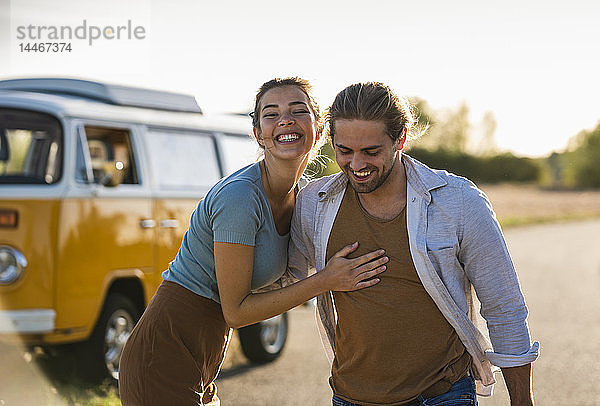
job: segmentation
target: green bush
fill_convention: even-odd
[[[571,139],[569,149],[564,152],[551,154],[545,161],[545,166],[543,180],[543,185],[556,188],[571,189],[600,189],[600,121],[595,128],[591,130],[584,130]]]
[[[577,136],[579,146],[573,151],[565,155],[565,165],[572,165],[572,180],[576,188],[600,188],[600,165],[599,161],[600,155],[600,121],[597,126],[591,131],[584,131]]]
[[[537,182],[541,174],[541,163],[536,159],[518,157],[508,153],[490,156],[476,156],[467,153],[442,149],[432,150],[417,147],[413,147],[406,153],[433,168],[444,169],[455,174],[466,177],[477,183],[524,182]],[[313,178],[331,174],[339,171],[331,144],[325,144],[322,149],[320,157],[309,165],[307,171]]]
[[[518,157],[510,153],[506,153],[489,156],[477,156],[462,152],[449,151],[444,149],[431,150],[416,147],[409,149],[408,154],[433,168],[444,169],[455,174],[466,177],[477,183],[523,182],[537,182],[541,173],[541,166],[538,160],[528,158]]]

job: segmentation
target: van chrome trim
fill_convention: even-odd
[[[176,228],[180,225],[179,224],[178,220],[174,219],[167,219],[165,220],[161,220],[160,223],[160,228]]]
[[[140,221],[140,226],[143,228],[152,228],[156,227],[156,221],[152,219],[144,219]]]
[[[26,310],[8,310],[0,311],[0,333],[46,333],[54,331],[55,325],[56,311],[52,309],[28,309]]]
[[[94,183],[94,178],[91,161],[91,158],[85,130],[82,124],[78,124],[77,127],[78,144],[78,148],[81,147],[81,152],[83,153],[84,161],[86,172],[87,183]],[[79,151],[76,152],[79,153]]]
[[[14,265],[9,266],[8,271],[9,269],[8,275],[5,274],[0,277],[0,286],[5,286],[13,284],[22,277],[28,265],[27,259],[19,250],[7,245],[0,245],[0,260],[3,262],[7,260],[12,257],[15,263]],[[7,263],[2,263],[0,266],[4,267]]]

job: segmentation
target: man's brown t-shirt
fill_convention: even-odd
[[[405,209],[394,219],[382,220],[369,215],[362,207],[354,190],[348,185],[329,238],[326,256],[328,260],[343,247],[355,241],[359,241],[359,248],[349,256],[353,258],[371,251],[383,248],[390,259],[386,271],[378,276],[382,280],[372,287],[352,292],[334,292],[334,300],[338,317],[336,329],[335,353],[330,384],[335,395],[350,402],[366,405],[394,405],[414,400],[421,392],[433,396],[448,391],[451,385],[464,376],[470,368],[471,358],[454,330],[446,320],[424,288],[418,276],[410,254]]]

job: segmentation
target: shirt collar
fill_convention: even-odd
[[[347,177],[343,172],[339,172],[338,174],[332,175],[328,181],[324,183],[322,187],[318,191],[319,200],[323,201],[325,199],[329,197],[330,195],[338,193],[342,191],[346,188],[347,182]]]
[[[431,200],[431,191],[440,187],[447,185],[447,181],[443,177],[427,166],[406,154],[402,154],[402,161],[404,164],[406,173],[407,181],[413,189],[429,203]]]

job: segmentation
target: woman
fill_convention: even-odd
[[[192,217],[178,254],[163,275],[164,280],[130,337],[121,357],[119,386],[122,404],[127,405],[176,404],[183,405],[218,403],[214,380],[222,363],[232,328],[237,328],[273,317],[329,290],[349,291],[370,286],[378,282],[376,275],[384,270],[387,259],[380,250],[352,260],[344,258],[358,246],[348,246],[338,252],[322,272],[284,288],[261,293],[252,291],[271,284],[282,276],[286,268],[290,223],[295,201],[295,187],[309,160],[309,154],[321,135],[320,114],[307,81],[297,78],[273,79],[263,84],[256,96],[253,120],[253,131],[258,143],[264,150],[264,158],[218,182],[199,204]]]

